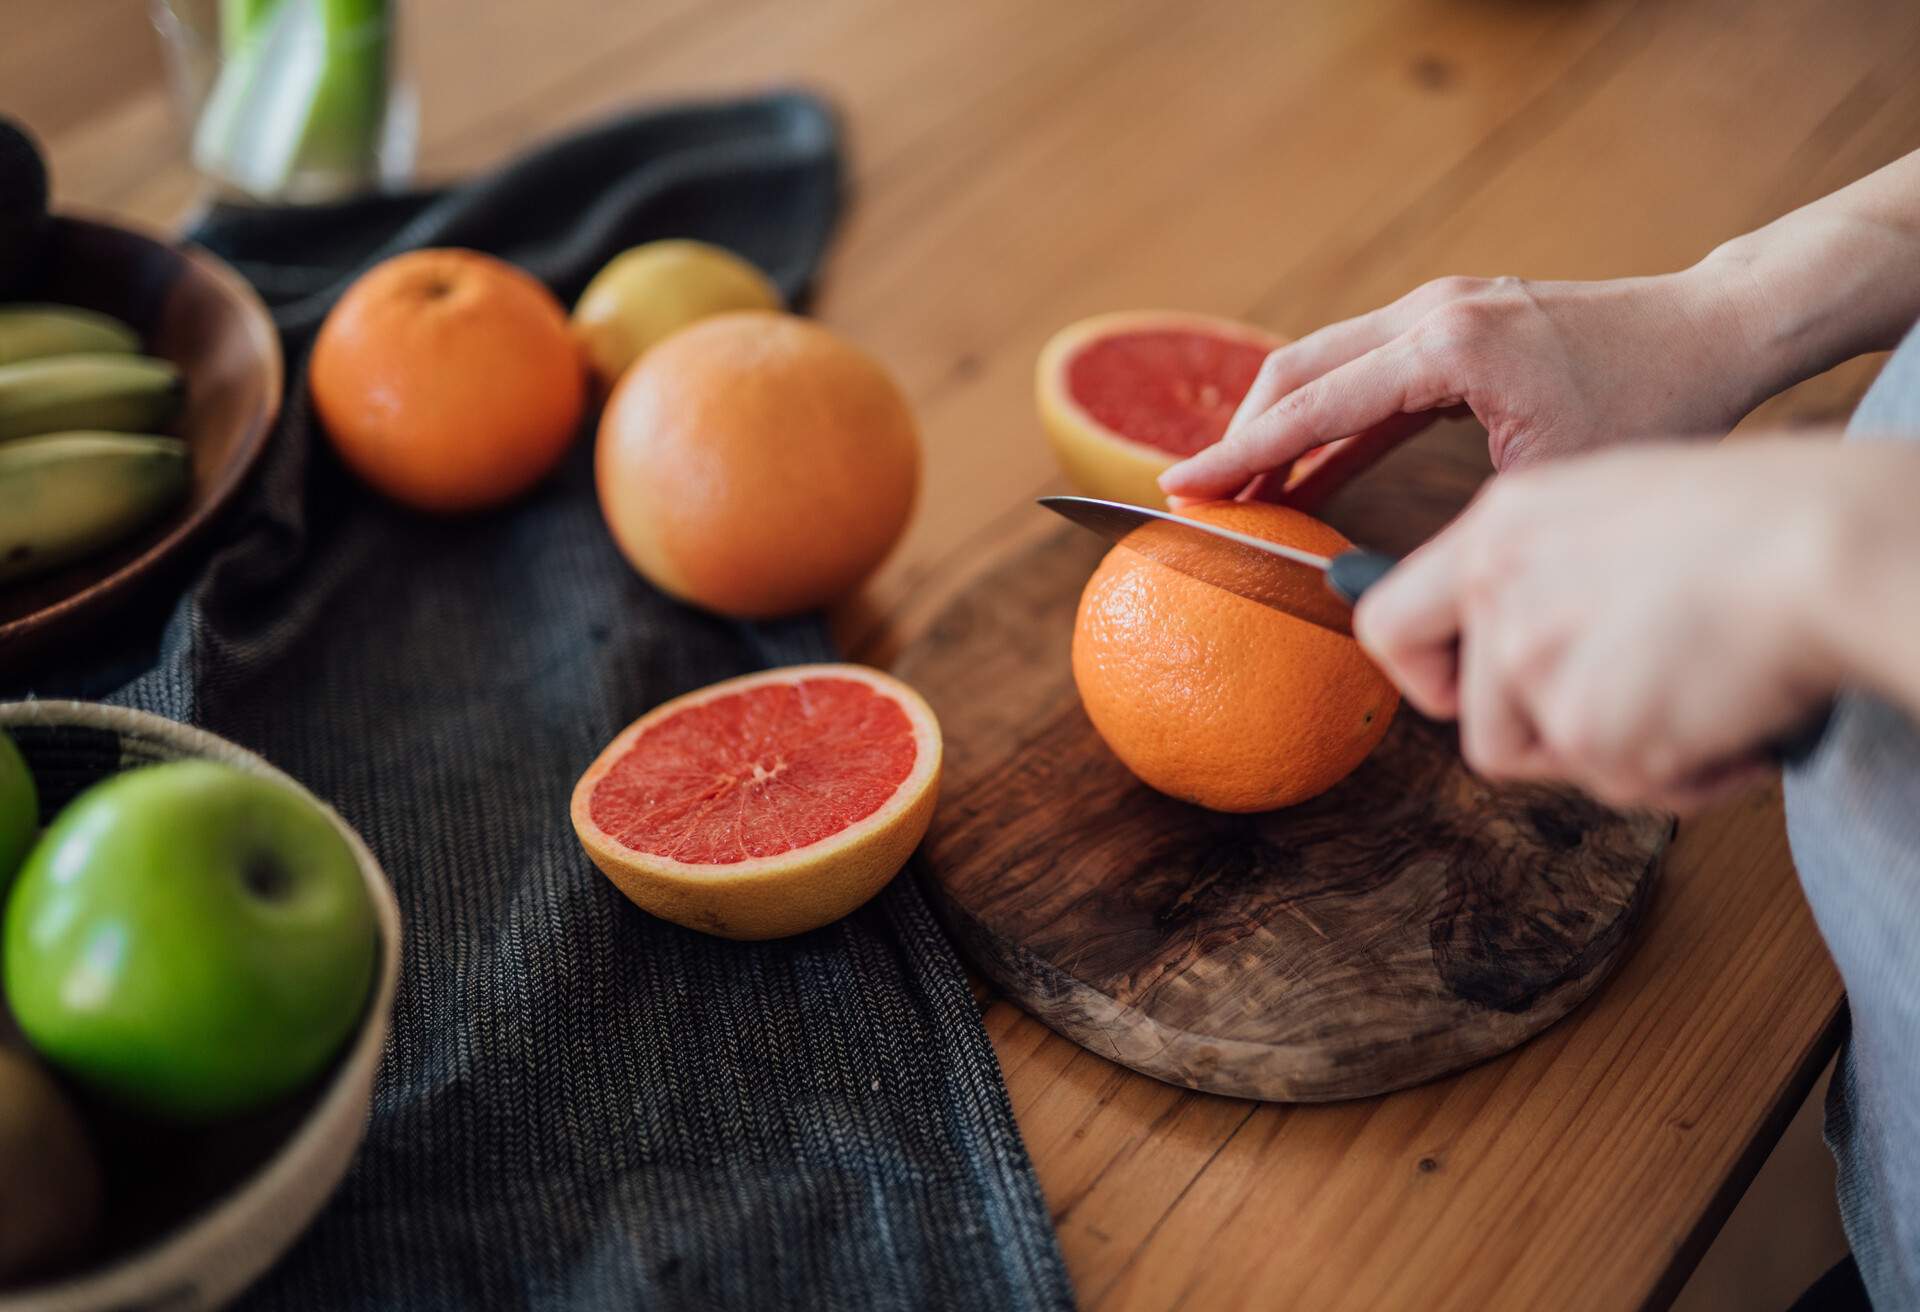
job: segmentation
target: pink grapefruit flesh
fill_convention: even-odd
[[[630,849],[689,863],[722,865],[777,855],[818,842],[872,815],[894,794],[910,772],[917,752],[912,723],[897,703],[862,681],[839,676],[755,686],[690,708],[649,728],[597,783],[590,798],[590,816],[601,831]]]
[[[1168,466],[1220,440],[1267,354],[1284,342],[1259,328],[1230,320],[1176,312],[1131,312],[1093,317],[1063,329],[1043,348],[1036,373],[1036,394],[1043,422],[1064,470],[1077,489],[1091,496],[1155,506],[1166,504],[1155,480]]]
[[[899,870],[926,830],[937,791],[941,749],[937,720],[916,693],[892,677],[859,665],[815,665],[768,671],[714,684],[657,707],[617,736],[575,786],[571,819],[588,856],[629,898],[649,912],[696,929],[735,938],[767,938],[802,932],[843,916],[871,897]]]
[[[1086,415],[1113,432],[1181,458],[1194,454],[1223,437],[1238,404],[1250,388],[1267,353],[1262,345],[1187,329],[1150,329],[1094,338],[1070,358],[1067,365],[1067,391]]]

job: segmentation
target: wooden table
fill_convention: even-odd
[[[1667,269],[1920,143],[1920,11],[1908,0],[1367,0],[1294,4],[1176,0],[976,0],[938,4],[853,0],[404,0],[429,176],[477,168],[565,124],[639,100],[799,81],[831,92],[846,110],[857,196],[817,310],[893,366],[919,406],[929,448],[925,502],[904,546],[838,626],[854,653],[883,661],[998,542],[1032,520],[1022,503],[1056,478],[1028,399],[1035,350],[1058,324],[1100,310],[1161,305],[1227,313],[1298,333],[1450,271],[1588,277]],[[1091,1057],[1001,1002],[984,1013],[1085,1306],[1615,1308],[1662,1304],[1674,1293],[1834,1046],[1841,989],[1792,877],[1776,798],[1761,795],[1683,826],[1638,954],[1587,1006],[1522,1050],[1459,1077],[1370,1102],[1309,1108],[1261,1106],[1183,1093]],[[12,41],[0,44],[0,108],[27,117],[51,147],[58,201],[167,225],[193,201],[139,0],[7,0]],[[1868,360],[1796,390],[1762,416],[1790,423],[1840,418],[1872,373]]]

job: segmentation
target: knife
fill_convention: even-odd
[[[1038,498],[1039,504],[1115,543],[1121,544],[1181,573],[1343,635],[1351,636],[1351,612],[1360,597],[1398,562],[1390,555],[1358,549],[1327,557],[1155,509],[1084,497],[1056,495]]]
[[[1391,555],[1356,548],[1329,558],[1156,509],[1077,496],[1053,495],[1037,498],[1039,504],[1081,526],[1186,575],[1335,632],[1351,637],[1351,610],[1363,594],[1398,563]],[[1763,749],[1772,761],[1789,766],[1805,760],[1818,748],[1834,710],[1831,702],[1808,721]]]

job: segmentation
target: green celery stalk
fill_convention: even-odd
[[[219,0],[219,41],[223,58],[231,59],[255,36],[281,0]]]
[[[387,109],[391,17],[388,0],[319,0],[326,52],[325,63],[311,101],[297,152],[301,166],[325,173],[371,175],[377,165],[377,151]]]
[[[281,197],[300,188],[336,192],[369,182],[375,174],[388,94],[388,57],[392,23],[389,0],[223,0],[223,46],[231,50],[202,111],[193,141],[196,164],[260,197]]]

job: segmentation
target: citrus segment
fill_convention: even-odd
[[[855,665],[813,665],[774,670],[727,680],[665,703],[622,731],[581,778],[572,797],[572,823],[590,859],[636,904],[661,918],[726,937],[757,939],[802,932],[841,917],[865,902],[896,874],[926,831],[937,792],[941,753],[938,723],[925,703],[907,686],[879,671]]]
[[[1173,312],[1129,312],[1096,316],[1061,329],[1042,350],[1036,372],[1036,393],[1042,419],[1061,465],[1076,488],[1089,495],[1143,505],[1165,505],[1156,479],[1168,466],[1220,440],[1265,358],[1282,340],[1254,326],[1206,316]]]

